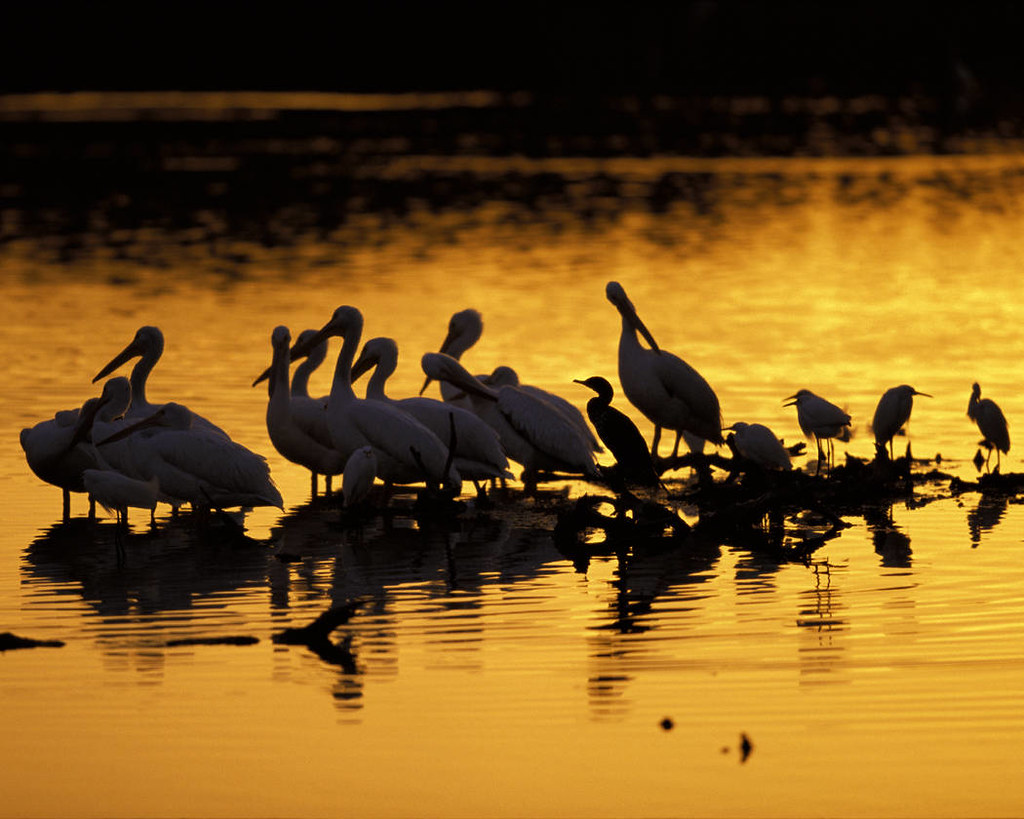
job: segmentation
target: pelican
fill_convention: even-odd
[[[329,443],[325,444],[309,431],[311,426],[315,426],[315,413],[320,412],[322,426],[326,432],[326,407],[317,407],[314,400],[306,398],[306,402],[289,392],[288,373],[290,357],[291,336],[287,326],[277,326],[272,333],[271,340],[273,355],[268,386],[268,401],[266,419],[268,434],[277,452],[290,461],[306,468],[311,471],[312,495],[316,495],[317,475],[322,473],[329,482],[330,476],[344,472],[345,458]],[[327,344],[322,344],[315,349],[324,350]],[[300,407],[309,409],[304,416]]]
[[[733,438],[736,449],[742,457],[767,470],[787,471],[791,469],[791,461],[789,453],[775,434],[767,426],[755,423],[736,422],[727,428],[733,431]]]
[[[618,465],[618,475],[627,484],[637,484],[645,486],[658,486],[660,480],[645,442],[639,430],[629,417],[610,405],[614,392],[610,383],[602,376],[592,376],[584,380],[575,379],[575,383],[582,384],[598,394],[589,399],[587,405],[587,415],[601,439],[615,458]]]
[[[606,297],[618,310],[623,320],[618,350],[619,379],[626,397],[655,427],[651,448],[652,457],[657,457],[662,427],[675,430],[677,434],[672,456],[678,452],[679,441],[683,432],[690,432],[717,445],[723,443],[720,408],[717,396],[704,378],[685,361],[659,347],[619,283],[611,280],[606,287]],[[638,331],[650,345],[649,349],[642,346],[638,337]]]
[[[473,402],[474,411],[495,429],[509,458],[518,462],[524,467],[522,480],[531,491],[535,488],[537,475],[542,470],[581,474],[590,479],[602,480],[588,441],[557,407],[519,388],[509,385],[494,389],[473,376],[452,357],[441,353],[426,353],[420,361],[428,380],[447,381],[466,393]]]
[[[131,458],[135,470],[128,475],[144,481],[157,477],[162,497],[190,503],[193,508],[271,506],[283,509],[283,500],[272,480],[267,462],[263,457],[225,437],[194,424],[194,414],[184,406],[173,402],[164,405],[151,415],[124,428],[110,436],[99,439],[94,429],[94,444],[105,458],[105,447],[130,437]],[[137,434],[152,429],[149,434]]]
[[[387,484],[405,484],[426,481],[458,492],[462,478],[451,462],[446,445],[431,431],[406,413],[381,401],[367,401],[356,397],[351,384],[352,363],[359,345],[363,324],[362,314],[356,307],[342,306],[336,309],[330,321],[311,339],[304,344],[294,346],[291,352],[293,360],[306,355],[311,347],[333,336],[342,336],[343,344],[338,357],[327,408],[327,424],[334,446],[346,461],[358,449],[367,445],[372,447],[378,463],[377,474]]]
[[[448,442],[454,424],[454,464],[462,478],[473,482],[479,495],[483,494],[480,481],[498,478],[511,478],[506,457],[497,434],[486,422],[468,409],[426,397],[412,397],[396,400],[388,398],[385,392],[386,381],[397,367],[398,351],[396,342],[392,338],[377,337],[366,342],[352,370],[353,381],[373,366],[375,370],[367,385],[366,396],[368,400],[384,401],[410,415],[432,431],[443,442]]]
[[[438,352],[449,355],[457,361],[461,360],[461,355],[478,341],[482,334],[483,328],[482,316],[479,311],[470,308],[454,313],[449,320],[448,332]],[[443,400],[447,403],[452,403],[470,410],[472,402],[456,387],[446,382],[441,382],[439,386]],[[427,378],[420,391],[420,395],[426,389],[431,379]]]
[[[139,360],[133,367],[130,377],[132,401],[128,414],[129,419],[137,420],[151,415],[161,406],[149,403],[146,396],[146,387],[149,374],[162,355],[164,347],[164,337],[159,327],[146,325],[139,328],[131,342],[102,368],[93,379],[94,383],[107,376],[123,364],[137,356]],[[205,418],[197,414],[193,414],[193,421],[196,426],[208,429],[225,437],[229,437],[226,432]]]
[[[992,449],[996,449],[997,457],[997,463],[996,472],[1000,467],[1000,452],[1008,453],[1010,446],[1010,441],[1007,422],[1003,413],[999,406],[990,399],[982,399],[979,383],[973,383],[967,414],[977,425],[983,437],[981,444],[987,449],[986,466],[987,470]]]
[[[499,388],[507,385],[516,386],[557,407],[574,423],[587,439],[593,451],[602,452],[602,447],[588,425],[581,412],[570,402],[558,395],[531,385],[521,384],[517,372],[510,367],[502,365],[495,368],[490,375],[480,380],[485,384],[494,388]]]
[[[65,521],[70,520],[70,492],[82,493],[87,491],[83,481],[83,472],[98,466],[93,447],[81,436],[76,437],[80,419],[88,416],[90,425],[100,399],[95,397],[87,400],[79,410],[61,410],[52,418],[20,431],[20,442],[30,468],[40,479],[61,488],[63,501],[62,515]],[[90,500],[90,517],[94,516],[94,504]]]
[[[365,446],[356,450],[349,458],[344,470],[342,488],[344,498],[343,505],[346,509],[360,504],[367,497],[373,484],[377,469],[377,461],[372,446]]]
[[[834,455],[832,439],[848,433],[848,428],[851,423],[851,417],[840,408],[806,389],[802,389],[786,399],[786,406],[796,406],[799,425],[805,436],[816,440],[818,449],[818,463],[819,469],[824,454],[821,442],[825,438],[828,442],[828,455],[827,462],[830,467],[833,463]]]
[[[872,424],[876,445],[880,452],[885,452],[887,443],[890,460],[893,460],[893,438],[909,420],[913,406],[913,396],[933,397],[931,395],[917,391],[909,385],[901,385],[889,389],[883,394],[876,408]]]

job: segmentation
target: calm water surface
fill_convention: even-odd
[[[964,414],[973,380],[1000,403],[1012,426],[1024,413],[1024,296],[1019,286],[1024,160],[1013,157],[906,158],[882,160],[544,161],[398,156],[361,171],[366,177],[420,184],[424,175],[492,193],[450,208],[411,198],[400,217],[368,208],[324,229],[293,213],[271,213],[289,240],[268,242],[217,224],[192,234],[174,225],[143,225],[115,234],[98,223],[74,236],[23,228],[33,217],[9,208],[1,253],[6,387],[0,394],[0,485],[6,508],[0,542],[0,630],[67,642],[64,648],[9,652],[0,659],[1,815],[468,815],[1019,815],[1024,802],[1018,750],[1024,739],[1024,516],[1019,500],[950,493],[948,480],[920,489],[912,501],[869,510],[805,564],[779,564],[742,548],[712,544],[573,561],[555,548],[550,500],[505,499],[491,515],[470,514],[456,530],[422,529],[403,515],[356,532],[340,528],[335,510],[309,504],[308,475],[273,452],[264,427],[265,391],[248,386],[269,361],[272,327],[320,327],[338,304],[356,304],[366,318],[365,336],[393,335],[402,353],[389,392],[412,395],[422,382],[417,358],[441,342],[450,313],[472,305],[485,315],[485,335],[463,360],[476,372],[509,362],[527,379],[583,405],[589,393],[570,380],[603,373],[616,384],[617,313],[603,296],[607,280],[620,280],[661,345],[696,365],[718,392],[726,419],[767,422],[791,444],[801,437],[794,412],[781,399],[806,386],[847,407],[855,419],[850,454],[871,455],[870,416],[883,389],[905,382],[936,397],[918,400],[908,437],[918,458],[941,455],[943,471],[973,480],[978,434]],[[161,513],[154,531],[134,512],[125,565],[116,564],[110,518],[90,525],[76,496],[72,523],[60,523],[60,492],[29,473],[17,431],[97,392],[90,378],[146,322],[162,326],[168,345],[150,381],[150,400],[183,400],[269,459],[287,509],[252,512],[245,523],[258,544],[241,545]],[[270,642],[273,634],[356,596],[367,599],[324,656]],[[173,646],[174,639],[255,636],[250,646]],[[513,185],[554,190],[529,205],[504,194]],[[588,488],[572,482],[554,485],[576,496]],[[1003,471],[1022,471],[1016,448]],[[329,366],[314,381],[328,391]]]

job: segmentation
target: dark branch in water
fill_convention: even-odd
[[[166,647],[199,646],[228,645],[236,645],[241,646],[258,644],[259,639],[253,636],[241,635],[236,635],[238,636],[186,638],[173,639],[166,642]]]
[[[10,632],[0,633],[0,651],[41,647],[63,647],[65,643],[59,640],[38,640],[31,638],[20,637]]]

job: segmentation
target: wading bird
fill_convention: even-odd
[[[316,495],[318,473],[325,476],[325,482],[333,475],[341,475],[345,467],[345,459],[329,442],[325,444],[310,432],[316,413],[320,414],[324,433],[329,435],[326,428],[326,409],[307,398],[304,404],[301,397],[295,397],[289,390],[288,376],[290,357],[291,336],[287,326],[278,326],[273,330],[271,340],[273,355],[268,384],[268,399],[266,422],[269,437],[277,452],[290,461],[310,470],[312,494]],[[314,349],[323,350],[327,344],[321,344]]]
[[[677,454],[680,436],[685,430],[718,445],[723,443],[719,402],[713,390],[699,373],[683,360],[659,347],[619,283],[611,280],[606,287],[606,296],[620,313],[622,324],[618,350],[619,379],[626,397],[655,427],[651,448],[652,457],[656,458],[662,427],[677,432],[673,455]],[[638,333],[648,342],[650,348],[642,347]]]
[[[420,361],[428,380],[446,381],[465,392],[473,402],[474,412],[495,429],[509,458],[525,467],[521,478],[528,491],[535,491],[538,474],[543,471],[577,474],[596,480],[601,480],[589,442],[563,413],[553,405],[517,387],[507,385],[497,389],[488,386],[472,375],[452,357],[438,353],[426,353]]]
[[[410,415],[429,429],[444,443],[448,443],[454,426],[454,465],[463,479],[472,481],[479,495],[483,494],[482,481],[513,477],[508,468],[508,461],[496,432],[486,422],[471,411],[453,404],[426,397],[412,397],[401,399],[390,399],[385,392],[386,383],[397,367],[398,355],[397,343],[392,338],[378,337],[366,342],[352,369],[352,380],[356,379],[370,368],[375,368],[366,389],[366,399],[384,402]]]
[[[342,336],[343,344],[337,360],[327,410],[327,421],[333,444],[346,461],[357,450],[365,446],[372,446],[377,462],[377,475],[387,484],[406,484],[424,482],[431,485],[441,485],[452,491],[460,491],[461,477],[449,457],[448,448],[434,433],[406,413],[391,406],[387,402],[358,399],[352,389],[351,376],[353,360],[358,349],[363,326],[363,316],[357,308],[349,306],[338,307],[328,322],[307,344],[293,346],[291,354],[293,360],[304,356],[310,347],[334,336]]]
[[[997,457],[996,472],[1000,467],[1000,452],[1008,453],[1010,446],[1010,441],[1007,422],[1003,413],[999,406],[990,399],[982,399],[979,383],[973,383],[967,414],[977,425],[983,437],[981,444],[988,452],[985,462],[987,470],[992,449],[996,449]]]
[[[439,352],[450,356],[457,361],[461,360],[461,355],[478,341],[483,332],[483,323],[481,313],[474,309],[467,309],[454,313],[450,318],[446,337],[440,347]],[[440,382],[442,400],[470,409],[471,402],[460,389],[446,382]],[[421,396],[430,382],[428,377],[420,391]]]
[[[580,410],[563,397],[535,386],[521,383],[516,371],[508,366],[502,365],[495,368],[490,375],[480,379],[483,383],[496,389],[506,385],[518,387],[553,405],[562,411],[571,422],[580,430],[590,443],[592,450],[596,452],[602,452],[602,447],[588,425]]]
[[[796,406],[799,425],[806,438],[815,438],[818,450],[817,472],[820,471],[820,463],[825,456],[821,442],[823,438],[827,441],[828,455],[826,462],[830,470],[834,463],[834,450],[832,439],[846,434],[851,423],[851,418],[844,410],[806,389],[802,389],[787,398],[785,406]]]
[[[88,469],[83,474],[83,479],[88,492],[104,509],[115,514],[115,522],[120,527],[127,528],[127,511],[129,507],[148,509],[153,514],[160,496],[159,483],[156,477],[144,482],[111,469]]]
[[[733,431],[733,438],[736,449],[743,458],[767,470],[777,470],[786,471],[791,469],[791,461],[789,453],[775,434],[767,426],[755,423],[736,422],[727,428]]]
[[[265,506],[283,507],[283,500],[271,477],[266,459],[230,439],[194,424],[194,415],[187,407],[172,402],[164,405],[149,416],[128,426],[105,438],[100,439],[94,427],[94,444],[103,458],[107,457],[105,447],[126,441],[130,449],[131,471],[117,468],[142,482],[157,478],[161,495],[172,503],[188,502],[194,509]]]
[[[146,389],[148,378],[154,366],[161,358],[164,348],[164,337],[161,330],[155,326],[142,326],[137,330],[133,340],[101,369],[93,379],[94,383],[105,377],[129,360],[138,357],[139,361],[134,366],[130,375],[132,402],[127,414],[130,420],[137,420],[151,415],[162,405],[152,404],[147,400]],[[219,427],[200,415],[193,413],[193,423],[198,427],[202,427],[226,437],[227,433]]]
[[[933,396],[917,391],[909,385],[901,385],[889,389],[883,394],[875,410],[872,425],[877,451],[885,453],[887,444],[889,457],[893,460],[893,439],[909,420],[913,406],[913,397],[917,395],[927,397]]]
[[[660,482],[649,451],[640,431],[629,417],[610,405],[614,392],[608,380],[600,376],[593,376],[583,380],[576,379],[575,383],[582,384],[597,393],[596,397],[590,398],[587,403],[587,414],[601,440],[616,459],[618,476],[626,485],[657,486]]]
[[[377,470],[377,463],[373,448],[369,446],[365,446],[358,449],[350,456],[344,470],[342,482],[343,500],[343,508],[350,508],[362,503],[368,495],[373,485]]]
[[[31,470],[42,480],[62,489],[62,517],[65,522],[70,519],[70,492],[80,493],[88,491],[83,482],[83,471],[97,467],[96,456],[91,444],[83,438],[76,439],[76,430],[84,413],[89,413],[90,420],[100,399],[95,397],[85,402],[81,409],[60,411],[52,418],[20,431],[20,442]],[[94,503],[90,500],[90,517],[94,517]]]

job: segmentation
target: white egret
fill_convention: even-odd
[[[655,427],[651,448],[652,457],[656,457],[663,427],[677,432],[673,455],[677,454],[681,433],[689,432],[718,445],[723,442],[719,401],[709,384],[693,367],[673,354],[660,349],[650,332],[641,320],[619,282],[611,281],[606,285],[606,296],[620,313],[622,324],[618,350],[619,379],[626,397]],[[637,332],[649,343],[650,348],[642,347]]]
[[[495,429],[509,458],[524,466],[522,480],[529,490],[535,488],[537,475],[541,470],[581,474],[590,479],[601,480],[589,442],[558,408],[520,388],[508,385],[496,389],[488,386],[472,375],[453,358],[442,353],[426,353],[420,361],[428,380],[446,381],[465,392],[473,402],[474,411]]]
[[[992,449],[996,449],[997,459],[996,472],[1000,467],[1000,452],[1008,453],[1010,446],[1010,441],[1007,421],[1000,407],[990,399],[982,399],[979,383],[973,383],[967,414],[977,425],[983,437],[982,445],[987,449],[986,470],[988,467]]]
[[[311,470],[312,494],[316,495],[317,474],[325,475],[326,481],[333,475],[342,474],[345,466],[345,459],[329,442],[325,444],[309,431],[311,417],[317,410],[322,417],[322,425],[326,433],[326,407],[314,407],[303,417],[299,408],[302,403],[301,397],[295,397],[289,390],[288,376],[290,357],[291,336],[287,326],[278,326],[273,330],[271,340],[273,355],[268,384],[268,399],[266,422],[269,437],[277,452],[290,461]],[[307,398],[305,406],[310,408],[311,400]],[[321,344],[318,349],[326,348],[326,344]],[[304,417],[307,423],[300,421]]]
[[[574,423],[587,439],[595,452],[601,452],[602,448],[583,415],[572,403],[558,395],[535,386],[521,383],[517,372],[511,367],[503,365],[495,368],[490,375],[480,379],[483,383],[496,389],[508,385],[518,387],[550,403],[562,411],[570,421]]]
[[[294,346],[291,352],[293,360],[303,356],[313,346],[333,336],[342,336],[343,342],[337,361],[327,409],[327,421],[333,444],[346,460],[358,449],[368,445],[372,447],[378,463],[377,473],[387,485],[426,482],[458,491],[462,479],[450,459],[447,447],[436,435],[409,415],[381,401],[367,401],[356,397],[351,385],[351,369],[362,331],[364,317],[356,307],[342,306],[336,309],[330,321],[307,344]]]
[[[94,429],[94,443],[102,457],[106,457],[105,447],[130,437],[133,470],[126,473],[145,482],[156,476],[162,496],[190,503],[193,508],[271,506],[283,508],[283,500],[271,477],[266,459],[230,439],[193,424],[193,414],[187,407],[172,402],[164,405],[151,415],[120,430],[111,436],[100,439]],[[148,434],[137,434],[145,430],[154,430]]]
[[[454,313],[449,320],[448,332],[440,347],[439,352],[450,356],[458,362],[461,358],[462,354],[476,343],[482,335],[483,327],[482,317],[479,311],[470,308]],[[439,385],[443,401],[471,409],[471,402],[460,389],[442,381]],[[430,382],[429,377],[421,388],[420,395]]]
[[[116,523],[127,528],[127,511],[128,507],[148,509],[152,515],[158,502],[161,498],[158,479],[154,477],[147,481],[138,480],[111,469],[88,469],[83,472],[83,481],[89,493],[109,512],[114,512]]]
[[[80,437],[76,441],[76,430],[83,415],[88,413],[90,425],[100,398],[89,398],[79,410],[66,410],[56,413],[53,419],[40,422],[31,427],[22,429],[20,433],[20,442],[31,470],[42,480],[61,488],[63,501],[63,520],[70,520],[70,492],[82,493],[87,491],[83,481],[84,470],[98,467],[95,453],[89,442]],[[94,512],[94,506],[90,502],[90,517]]]
[[[601,439],[616,459],[618,477],[627,485],[657,486],[660,482],[649,451],[640,431],[629,417],[610,405],[614,392],[610,383],[602,376],[592,376],[584,380],[575,380],[598,394],[587,402],[587,415]]]
[[[397,367],[398,353],[397,343],[392,338],[378,337],[366,342],[352,370],[353,381],[371,367],[375,368],[367,386],[366,395],[367,400],[384,401],[410,415],[432,431],[443,442],[448,443],[454,424],[454,465],[463,479],[473,481],[478,493],[482,493],[480,481],[513,477],[508,468],[508,461],[496,432],[482,419],[468,409],[427,397],[410,397],[402,399],[389,399],[385,391],[386,383]]]
[[[146,389],[149,374],[162,355],[164,348],[164,337],[162,332],[157,326],[142,326],[136,332],[131,342],[102,368],[93,379],[93,383],[105,377],[132,358],[139,358],[132,370],[130,376],[132,403],[128,413],[128,419],[135,420],[149,416],[162,405],[150,403],[147,398]],[[193,423],[198,427],[206,428],[228,438],[226,432],[202,416],[193,412]]]
[[[733,439],[737,450],[741,456],[767,470],[775,470],[786,471],[791,469],[791,461],[789,453],[775,434],[767,426],[755,423],[736,422],[727,428],[733,431]]]
[[[927,397],[933,396],[917,391],[909,385],[901,385],[888,389],[880,398],[873,417],[872,425],[876,446],[881,452],[885,452],[887,444],[890,458],[893,459],[893,439],[909,420],[913,406],[913,397],[917,395]]]
[[[365,446],[356,450],[349,458],[344,470],[342,482],[343,504],[344,508],[350,508],[363,502],[368,495],[373,485],[377,470],[377,462],[373,447]]]
[[[786,406],[796,406],[799,426],[806,437],[815,439],[818,449],[818,468],[824,455],[821,440],[826,439],[828,448],[827,464],[831,467],[834,462],[834,451],[832,439],[847,434],[852,419],[844,410],[806,389],[802,389],[786,399]]]

